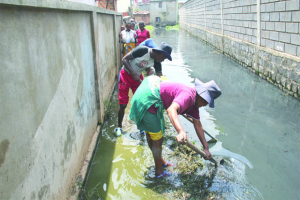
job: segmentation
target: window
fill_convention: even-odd
[[[161,9],[162,5],[162,2],[159,2],[159,6]]]
[[[160,22],[160,17],[156,17],[156,22]]]

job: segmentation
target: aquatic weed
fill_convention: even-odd
[[[210,191],[209,188],[211,187],[212,181],[214,177],[213,174],[205,175],[201,175],[200,173],[203,168],[203,159],[197,154],[186,146],[178,143],[172,131],[174,131],[167,122],[168,129],[165,131],[167,132],[164,136],[164,146],[167,146],[172,152],[167,159],[177,160],[176,166],[172,169],[168,169],[174,174],[169,178],[155,180],[155,185],[152,180],[152,188],[149,184],[152,190],[146,195],[148,199],[209,199],[218,199],[223,198],[215,192]]]
[[[81,194],[79,195],[79,199],[82,200],[89,200],[93,198],[94,197],[98,197],[96,198],[100,199],[100,193],[101,193],[99,188],[97,187],[99,186],[101,182],[100,182],[97,184],[90,190],[89,191],[81,190]]]

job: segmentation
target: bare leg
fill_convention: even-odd
[[[148,144],[149,147],[152,152],[152,150],[153,142],[149,134],[149,133],[146,132],[146,136]],[[166,162],[161,156],[161,160],[162,166],[166,164]],[[168,163],[168,166],[172,166],[172,164],[170,163]]]
[[[156,141],[153,141],[152,148],[152,153],[154,158],[155,164],[155,174],[157,175],[161,175],[164,171],[162,167],[163,164],[162,159],[162,146],[163,138],[160,139]]]
[[[152,151],[152,144],[153,142],[148,132],[146,132],[146,136],[148,145],[151,151]]]
[[[118,115],[118,127],[122,128],[122,122],[124,117],[126,106],[127,108],[127,104],[119,104]]]

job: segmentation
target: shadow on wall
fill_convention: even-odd
[[[4,139],[6,140],[2,140],[0,144],[0,168],[1,166],[4,162],[7,151],[9,147],[10,142],[9,141],[8,139]]]
[[[114,130],[116,127],[118,116],[118,95],[117,84],[111,99],[107,100],[105,104],[106,108],[105,119],[102,125],[99,138],[97,142],[95,153],[89,172],[88,176],[86,180],[85,185],[80,195],[80,199],[84,200],[87,199],[98,199],[99,197],[102,199],[106,199],[108,195],[106,191],[110,186],[112,170],[113,170],[113,162],[115,154],[115,150],[117,143],[118,137],[115,136]]]

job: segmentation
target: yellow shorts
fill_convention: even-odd
[[[160,131],[156,133],[146,131],[146,134],[147,132],[150,136],[150,138],[154,141],[156,141],[162,138],[163,136],[162,131]]]

